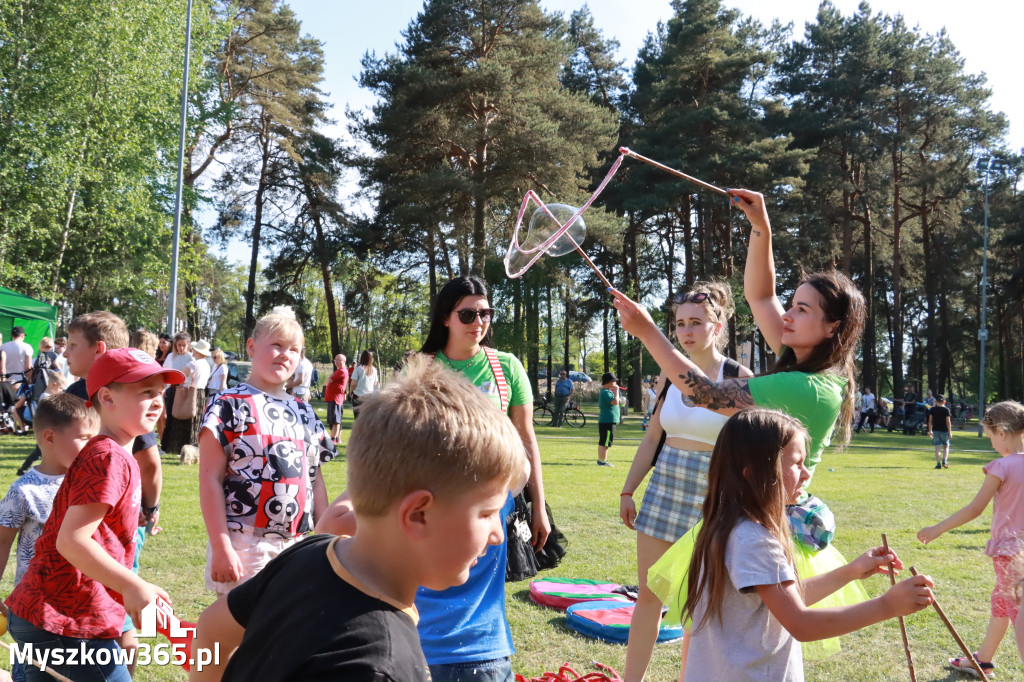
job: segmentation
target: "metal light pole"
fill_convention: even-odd
[[[986,321],[987,297],[988,227],[990,180],[991,171],[998,169],[999,165],[991,155],[986,159],[980,160],[978,166],[985,174],[984,215],[983,258],[982,280],[980,326],[978,336],[980,344],[980,375],[979,379],[978,436],[982,437],[984,433],[982,418],[984,414],[986,400],[985,389],[986,344],[988,337],[988,331]]]
[[[187,7],[185,54],[181,104],[179,146],[177,173],[177,180],[173,226],[172,230],[173,236],[172,265],[170,284],[167,333],[171,335],[175,334],[175,324],[180,236],[180,223],[183,183],[183,169],[186,129],[187,101],[190,55],[191,17],[193,0],[188,0]]]

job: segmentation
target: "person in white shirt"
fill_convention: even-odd
[[[293,378],[288,382],[286,388],[291,389],[292,393],[296,399],[306,402],[310,402],[310,389],[313,371],[313,366],[306,356],[306,350],[304,347],[301,352],[301,358]]]
[[[362,399],[367,395],[376,391],[380,388],[379,372],[374,366],[374,355],[372,351],[364,350],[360,356],[359,363],[353,371],[350,378],[349,385],[352,397],[351,402],[353,406],[353,419],[357,418],[360,411]]]
[[[196,389],[202,405],[205,405],[208,394],[208,384],[212,371],[209,361],[207,359],[211,354],[211,348],[209,343],[204,340],[200,340],[192,344],[193,358],[195,362],[195,368],[194,373],[191,379],[192,384]]]
[[[27,377],[31,369],[34,352],[31,346],[25,342],[25,329],[20,326],[14,326],[12,330],[12,339],[0,346],[0,350],[5,356],[5,380],[9,380],[15,390]]]
[[[66,359],[64,355],[67,344],[67,338],[62,336],[63,337],[57,337],[54,342],[54,349],[57,354],[56,365],[59,370],[67,381],[69,377],[69,367]]]
[[[861,418],[856,428],[856,432],[860,433],[863,428],[866,419],[869,423],[871,433],[873,433],[876,423],[876,418],[877,414],[876,407],[876,399],[870,387],[865,387],[861,400]]]
[[[212,351],[211,358],[214,366],[207,385],[207,392],[210,397],[219,392],[228,388],[228,367],[225,355],[222,349],[218,348]]]
[[[194,418],[190,419],[176,419],[172,413],[176,392],[188,388],[193,384],[190,383],[196,368],[196,362],[190,349],[191,336],[186,332],[179,332],[173,336],[172,345],[173,352],[168,355],[162,364],[166,368],[181,371],[186,377],[185,382],[178,386],[170,386],[165,393],[164,407],[166,418],[164,429],[161,435],[161,447],[166,453],[178,454],[183,445],[191,443]]]

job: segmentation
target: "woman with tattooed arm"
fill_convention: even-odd
[[[762,335],[779,358],[774,372],[762,376],[712,381],[661,332],[645,308],[617,291],[612,291],[623,329],[640,339],[670,380],[695,403],[727,416],[751,407],[780,409],[801,421],[811,436],[806,465],[812,474],[838,423],[838,443],[848,444],[854,397],[853,354],[864,324],[864,298],[849,278],[836,270],[807,276],[795,291],[789,310],[785,309],[775,293],[775,272],[770,223],[761,193],[735,189],[729,191],[734,201],[750,220],[751,230],[744,276],[745,295]]]
[[[775,272],[770,223],[762,194],[745,190],[729,190],[734,202],[750,220],[751,230],[744,276],[745,295],[762,335],[779,358],[773,373],[755,377],[712,380],[663,335],[645,308],[619,292],[612,291],[623,329],[640,339],[671,382],[695,404],[726,416],[751,407],[780,409],[801,421],[810,435],[805,465],[812,474],[838,423],[837,442],[847,444],[854,399],[853,355],[863,327],[865,310],[863,297],[847,276],[835,271],[807,275],[794,293],[789,310],[785,309],[775,293]],[[814,573],[840,559],[838,552],[813,556],[820,547],[809,548],[797,542],[798,553]]]

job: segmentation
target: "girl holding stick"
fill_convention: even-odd
[[[683,615],[693,620],[692,644],[685,668],[685,680],[804,680],[801,642],[842,635],[884,620],[913,613],[932,604],[932,579],[922,575],[900,581],[882,596],[855,605],[812,609],[808,607],[849,582],[888,572],[889,563],[902,569],[900,558],[883,547],[873,548],[850,563],[822,575],[800,579],[796,573],[786,506],[798,500],[811,474],[805,465],[807,433],[799,421],[776,410],[749,409],[735,415],[724,425],[711,457],[708,492],[703,507],[704,521],[697,536],[690,565]]]

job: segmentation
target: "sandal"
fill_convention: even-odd
[[[965,657],[949,658],[949,666],[955,670],[969,674],[975,677],[979,677],[977,672],[969,660]],[[977,657],[977,651],[973,655],[980,668],[984,671],[985,675],[990,679],[995,679],[995,667],[994,663],[980,661]]]

